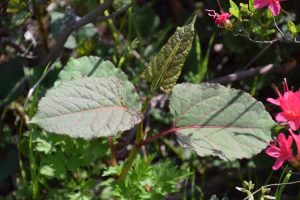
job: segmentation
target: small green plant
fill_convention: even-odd
[[[85,1],[3,0],[0,4],[0,188],[0,199],[56,199],[60,200],[119,199],[127,200],[146,199],[160,200],[165,199],[219,199],[218,194],[224,200],[229,198],[249,200],[285,199],[285,191],[293,191],[287,185],[298,184],[297,173],[291,170],[300,168],[300,91],[288,86],[286,78],[283,83],[283,92],[276,86],[277,98],[270,98],[270,82],[274,82],[274,78],[285,77],[298,61],[297,38],[300,32],[300,26],[297,21],[297,10],[293,14],[289,6],[294,2],[279,0],[179,1],[91,0]],[[298,71],[287,77],[296,87],[300,86],[295,82]],[[272,108],[280,110],[272,119]],[[265,106],[258,99],[272,103]],[[218,11],[211,9],[214,5],[218,7]],[[218,85],[229,82],[229,86]]]
[[[29,122],[39,126],[49,133],[64,134],[74,138],[82,138],[88,140],[100,137],[117,137],[123,132],[134,128],[136,137],[135,143],[131,148],[129,155],[123,164],[117,165],[117,161],[113,161],[115,169],[107,171],[106,175],[113,176],[105,182],[111,185],[113,196],[123,199],[160,199],[169,192],[175,192],[176,188],[174,183],[185,177],[186,173],[176,171],[176,167],[171,167],[170,162],[149,166],[151,160],[145,161],[137,157],[140,147],[168,134],[176,133],[179,144],[185,148],[191,148],[200,156],[214,155],[227,161],[231,161],[242,158],[249,158],[258,153],[266,146],[271,139],[271,130],[275,124],[270,116],[264,109],[263,105],[245,92],[228,88],[217,84],[176,84],[186,58],[191,47],[194,36],[194,22],[183,27],[179,27],[157,54],[152,59],[140,77],[150,82],[151,87],[142,105],[133,85],[122,71],[114,66],[111,62],[95,57],[84,57],[70,60],[64,70],[60,72],[59,77],[52,89],[48,90],[39,103],[37,112]],[[143,126],[143,121],[150,101],[160,90],[169,95],[171,93],[169,106],[174,122],[173,127],[161,133],[148,137]],[[45,176],[54,176],[61,179],[68,168],[77,164],[63,163],[64,159],[59,151],[55,151],[55,157],[48,157],[41,162],[42,166],[40,173]],[[37,150],[48,154],[53,151],[53,145],[39,139],[37,143]],[[57,159],[57,166],[50,166],[46,160]],[[111,158],[115,159],[113,154],[115,146],[111,143]],[[81,151],[92,151],[87,148]],[[249,119],[256,119],[250,123]]]

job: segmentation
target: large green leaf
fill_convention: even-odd
[[[190,84],[181,84],[174,87],[170,100],[170,109],[175,118],[175,123],[178,139],[181,145],[192,148],[199,156],[215,155],[226,160],[232,160],[242,158],[248,158],[258,153],[265,148],[268,143],[271,139],[271,130],[275,124],[270,115],[266,112],[262,103],[257,101],[248,94],[241,91],[232,89],[216,84],[202,84],[198,85]]]
[[[161,49],[158,54],[153,57],[150,62],[146,69],[142,72],[141,78],[151,82],[151,87],[152,91],[157,89],[160,85],[164,92],[170,93],[181,73],[182,68],[188,54],[191,48],[194,35],[194,25],[193,23],[183,27],[178,27],[175,33],[170,37],[168,41]]]
[[[105,61],[99,57],[89,56],[89,57],[85,56],[78,59],[71,58],[67,64],[64,68],[59,74],[59,78],[54,85],[57,86],[62,82],[69,81],[76,78],[89,77],[96,77],[100,78],[111,77],[116,77],[121,80],[124,88],[125,97],[125,101],[130,109],[137,111],[141,111],[141,104],[138,96],[136,92],[134,87],[127,77],[121,70],[117,68],[109,61]]]
[[[121,81],[116,78],[102,78],[86,77],[62,83],[47,92],[45,97],[43,97],[39,103],[39,108],[37,113],[30,122],[35,123],[47,131],[59,134],[66,134],[72,137],[79,137],[87,139],[96,137],[117,135],[116,134],[120,131],[128,130],[141,121],[142,118],[140,112],[130,109],[126,101],[124,94],[124,88]]]

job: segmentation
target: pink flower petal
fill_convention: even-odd
[[[268,5],[269,5],[269,4],[268,0],[255,0],[254,3],[254,7],[258,9],[262,8]]]
[[[288,122],[289,125],[292,130],[296,130],[299,129],[300,124],[299,120],[292,120]]]
[[[283,112],[281,112],[277,114],[276,117],[276,121],[280,122],[284,122],[288,121],[288,120],[285,113]]]
[[[274,1],[273,3],[269,4],[268,8],[269,8],[272,13],[273,16],[276,16],[280,14],[281,6],[280,7],[280,2],[278,1]]]
[[[285,161],[285,159],[281,157],[279,157],[276,161],[274,165],[272,167],[273,170],[277,170],[282,166]]]
[[[280,156],[280,149],[277,147],[273,145],[269,146],[266,150],[266,154],[267,154],[272,157],[277,158]]]
[[[267,98],[267,101],[273,104],[280,106],[280,102],[276,99],[271,98]]]
[[[279,133],[278,137],[272,145],[272,142],[266,150],[266,153],[270,156],[276,158],[277,158],[275,163],[272,168],[275,170],[279,169],[285,161],[291,161],[295,159],[293,155],[292,146],[293,142],[293,138],[290,134],[286,139],[286,137],[283,133]]]
[[[298,134],[299,135],[295,134],[292,130],[289,130],[291,135],[292,135],[293,138],[296,144],[298,153],[298,157],[300,154],[300,135]]]

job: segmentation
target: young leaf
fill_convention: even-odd
[[[74,138],[79,137],[87,139],[104,136],[111,136],[115,135],[120,131],[128,130],[141,121],[142,118],[140,113],[129,108],[124,97],[124,87],[121,81],[116,78],[98,78],[88,77],[61,83],[60,85],[48,91],[45,97],[40,100],[38,112],[31,121],[31,123],[35,123],[47,131],[59,134],[66,134]]]
[[[139,98],[132,83],[128,79],[128,78],[124,72],[118,68],[115,67],[114,64],[109,61],[101,59],[101,58],[93,56],[84,56],[84,57],[73,59],[75,58],[70,59],[67,64],[64,68],[59,74],[59,79],[53,84],[56,86],[63,82],[73,80],[71,79],[86,77],[95,77],[99,78],[112,77],[112,76],[117,78],[121,81],[124,88],[125,97],[125,102],[127,102],[127,106],[131,109],[137,111],[141,111],[141,105],[139,101]]]
[[[215,155],[225,160],[232,160],[242,158],[249,158],[258,153],[266,147],[271,138],[271,130],[275,124],[270,116],[264,109],[263,105],[248,94],[237,90],[232,89],[216,84],[202,84],[198,85],[192,84],[181,84],[174,87],[170,100],[170,109],[175,118],[175,123],[178,139],[181,145],[191,148],[196,151],[199,156]]]
[[[238,7],[235,3],[234,1],[230,0],[229,2],[230,4],[230,6],[229,10],[230,14],[231,14],[237,18],[240,19],[240,12]]]
[[[141,78],[151,82],[151,88],[152,92],[161,87],[164,92],[170,93],[181,73],[182,68],[188,54],[191,48],[194,35],[194,22],[188,25],[183,27],[178,27],[175,33],[170,37],[168,41],[161,49],[158,54],[153,57],[150,62],[146,69],[142,72]]]
[[[250,11],[253,12],[255,9],[254,4],[254,0],[249,0],[249,3],[248,3]]]
[[[288,21],[288,30],[294,35],[296,35],[298,31],[296,26],[292,21]]]

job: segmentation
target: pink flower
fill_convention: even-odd
[[[288,136],[288,138],[287,139],[283,133],[279,133],[278,137],[277,135],[277,141],[276,139],[272,145],[272,142],[266,150],[266,153],[270,156],[278,159],[276,160],[275,164],[272,167],[273,170],[277,170],[283,165],[285,161],[290,161],[294,160],[294,158],[293,153],[291,148],[293,141],[293,140],[292,136]]]
[[[289,130],[291,135],[292,135],[293,138],[296,144],[298,152],[297,156],[298,156],[299,159],[300,157],[300,135],[295,134],[292,130]]]
[[[276,88],[279,98],[275,99],[271,98],[266,99],[270,102],[281,107],[282,111],[276,115],[276,121],[281,122],[288,122],[289,125],[292,130],[296,130],[299,129],[300,125],[300,91],[294,92],[291,90],[289,90],[286,80],[285,79],[283,84],[284,90],[284,94],[282,95],[278,89],[279,88]]]
[[[206,9],[206,10],[208,13],[208,15],[214,19],[214,23],[220,28],[224,28],[223,27],[227,29],[231,29],[232,27],[232,25],[229,19],[231,15],[229,13],[221,11],[221,14],[219,14],[214,10],[210,10]]]
[[[224,25],[230,22],[229,18],[231,15],[229,13],[225,12],[221,12],[221,15],[220,15],[214,19],[215,24],[219,27],[224,27]]]
[[[254,0],[254,7],[258,9],[260,9],[264,7],[268,6],[268,7],[272,13],[273,16],[276,16],[280,14],[281,7],[280,2],[282,1],[286,1],[284,0]]]

